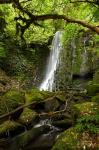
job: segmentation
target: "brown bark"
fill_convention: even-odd
[[[36,104],[43,103],[47,101],[53,100],[55,97],[56,96],[51,96],[53,97],[50,97],[44,100],[39,102],[35,101],[32,102],[28,104],[25,104],[17,108],[12,111],[7,113],[0,116],[0,120],[9,118],[9,117],[13,115],[21,110],[22,110],[26,107],[35,106]]]
[[[68,23],[72,23],[79,24],[90,29],[91,30],[97,33],[98,35],[99,33],[99,27],[86,22],[87,21],[84,21],[80,20],[67,17],[65,15],[51,14],[47,14],[45,15],[35,16],[35,20],[39,21],[53,19],[62,19],[68,22]]]

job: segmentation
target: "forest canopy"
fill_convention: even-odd
[[[16,35],[20,35],[21,39],[24,39],[24,37],[27,39],[31,39],[31,34],[34,33],[36,39],[36,35],[39,39],[39,36],[42,32],[44,37],[50,36],[58,28],[65,29],[69,22],[70,23],[81,25],[81,28],[85,27],[99,34],[99,26],[98,28],[99,22],[99,2],[96,0],[75,0],[77,1],[71,0],[56,0],[58,1],[52,0],[25,0],[0,0],[0,19],[1,17],[4,22],[5,20],[6,30],[10,31],[15,34],[16,31]],[[4,27],[4,23],[3,22],[3,27],[2,28]]]

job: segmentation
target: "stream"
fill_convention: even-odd
[[[70,112],[69,108],[67,113],[66,111],[64,116],[60,118],[54,118],[54,121],[53,119],[49,117],[43,118],[39,118],[38,121],[34,121],[31,127],[29,128],[24,128],[24,133],[23,131],[19,133],[16,132],[14,136],[10,136],[12,135],[7,133],[7,139],[4,139],[4,141],[0,141],[0,150],[50,150],[54,144],[57,138],[60,134],[63,131],[67,129],[72,126],[73,123],[72,118]],[[45,90],[43,91],[48,91],[53,92],[51,91],[56,91],[55,86],[56,88],[55,78],[55,74],[57,70],[58,66],[59,68],[60,53],[62,49],[61,39],[62,37],[62,33],[61,31],[57,31],[55,34],[55,35],[52,42],[52,46],[50,54],[45,71],[45,75],[43,80],[40,85],[39,88],[40,91]],[[85,87],[84,83],[86,82],[86,77],[85,80],[83,75],[87,69],[86,68],[87,54],[85,44],[86,44],[86,40],[85,38],[84,45],[84,51],[82,54],[82,61],[80,70],[81,76],[80,75],[76,76],[78,75],[73,76],[74,80],[72,84],[73,85],[72,90],[70,88],[67,94],[68,95],[71,97],[72,94],[73,96],[73,92],[82,92],[81,94],[85,92],[83,87]],[[58,99],[53,99],[52,103],[46,103],[49,108],[50,106],[52,110],[53,108],[51,107],[57,107],[53,110],[47,111],[48,112],[64,110],[64,106],[66,105],[64,101],[60,101],[60,99],[56,98]],[[76,94],[76,98],[74,94],[74,100],[72,96],[72,101],[68,103],[70,103],[72,104],[79,101],[80,98],[80,102],[83,98],[83,95],[81,98],[78,94],[78,100]],[[75,43],[72,43],[72,46],[74,50],[73,55],[73,59],[75,55],[75,50],[76,48]],[[73,65],[74,64],[74,60],[72,60]],[[46,112],[44,109],[43,112]],[[86,100],[85,98],[84,96],[84,100]],[[55,104],[53,104],[54,101]],[[73,88],[74,86],[74,90]],[[56,100],[56,104],[55,102]]]

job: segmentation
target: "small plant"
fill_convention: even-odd
[[[77,120],[77,124],[76,127],[77,131],[81,132],[86,131],[87,131],[91,133],[99,134],[99,114],[95,114],[97,115],[87,115],[82,117]]]

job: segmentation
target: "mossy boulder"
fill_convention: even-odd
[[[92,115],[97,113],[98,111],[99,113],[98,109],[99,111],[99,105],[97,103],[93,102],[85,102],[80,104],[76,104],[72,107],[76,110],[74,111],[77,111],[79,117],[87,115]]]
[[[77,131],[81,133],[83,132],[87,132],[91,134],[99,134],[99,107],[98,103],[92,102],[86,102],[81,104],[77,104],[73,107],[77,107],[75,108],[78,109],[78,118],[76,120],[76,127]]]
[[[10,144],[9,149],[13,150],[14,148],[14,150],[23,149],[23,148],[26,149],[24,148],[28,149],[26,147],[29,143],[30,145],[31,140],[33,144],[33,141],[41,135],[45,133],[46,134],[49,130],[50,132],[50,126],[44,125],[42,126],[41,126],[37,128],[31,128],[30,130],[26,131],[18,136],[13,138],[12,141],[11,146]]]
[[[0,115],[7,113],[13,110],[19,106],[23,104],[24,104],[25,98],[24,97],[24,93],[17,90],[11,90],[7,92],[4,96],[0,97]]]
[[[6,121],[1,124],[0,125],[0,136],[6,134],[7,133],[11,133],[9,132],[14,131],[19,128],[22,127],[19,123],[18,123],[14,121],[8,120]]]
[[[97,94],[98,92],[99,94],[99,84],[98,83],[90,82],[89,83],[87,87],[87,93],[89,96],[93,96]]]
[[[77,132],[78,131],[74,128],[71,128],[67,130],[60,135],[55,144],[51,150],[79,150],[84,149],[91,150],[95,149],[93,150],[98,150],[99,146],[99,137],[97,134],[96,136],[91,134],[91,136],[89,133],[85,132],[81,133]]]
[[[36,116],[37,113],[34,111],[28,108],[24,108],[24,109],[19,118],[19,122],[21,122],[23,124],[27,125],[31,123],[35,120]]]
[[[38,102],[43,100],[48,97],[49,97],[50,93],[45,91],[39,91],[38,89],[34,88],[30,90],[25,93],[25,97],[26,103],[31,103],[33,101],[38,101]]]

